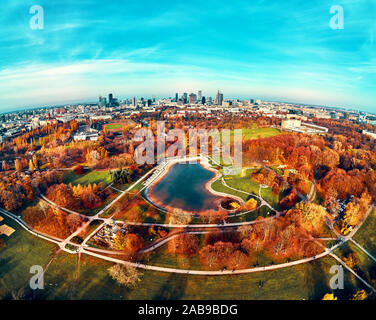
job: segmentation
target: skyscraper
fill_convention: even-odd
[[[175,96],[175,102],[178,102],[179,98],[178,100],[178,93],[176,93]]]
[[[183,98],[183,103],[187,103],[188,101],[188,94],[187,93],[183,93],[182,100]]]
[[[191,104],[195,104],[197,99],[197,98],[196,94],[192,93],[189,95],[189,103]]]
[[[132,100],[132,106],[136,106],[135,107],[137,106],[137,101],[136,97],[133,97]]]
[[[218,91],[215,102],[216,105],[222,105],[223,99],[223,94],[219,92],[219,89]]]
[[[109,104],[111,105],[113,100],[113,95],[114,94],[110,93],[108,99]]]
[[[198,92],[197,98],[200,102],[202,98],[202,92],[200,89]]]
[[[99,106],[101,107],[106,106],[106,104],[107,102],[105,97],[100,96],[99,99]]]

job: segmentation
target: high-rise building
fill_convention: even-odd
[[[201,99],[201,103],[204,104],[205,104],[206,100],[204,95]]]
[[[196,94],[192,93],[189,95],[189,103],[191,104],[195,104],[197,100],[197,98]]]
[[[223,101],[223,94],[219,92],[219,89],[218,91],[215,102],[216,105],[222,105]]]
[[[178,100],[178,93],[176,93],[175,96],[175,102],[178,102],[179,98]]]
[[[136,97],[133,97],[132,100],[132,106],[136,107],[137,105],[137,101]]]
[[[202,92],[200,89],[198,92],[197,98],[200,102],[202,98]]]
[[[183,93],[182,98],[184,104],[186,104],[188,101],[188,94],[187,93]]]
[[[113,99],[113,95],[111,92],[108,97],[108,101],[111,106]]]
[[[100,95],[99,100],[99,106],[102,107],[106,106],[107,101],[105,97],[101,97]]]

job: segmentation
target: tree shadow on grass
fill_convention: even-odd
[[[305,279],[305,284],[309,291],[309,300],[321,300],[325,294],[329,293],[333,293],[340,300],[346,300],[350,298],[354,292],[356,292],[358,284],[356,283],[354,284],[349,273],[344,269],[344,289],[335,289],[333,290],[330,286],[330,279],[338,274],[336,273],[330,273],[330,269],[332,265],[336,265],[337,263],[333,261],[333,263],[320,259],[316,261],[305,265],[304,275]]]
[[[153,296],[153,300],[177,300],[181,299],[184,295],[188,280],[188,275],[182,274],[176,274],[174,273],[169,276],[167,280],[160,289],[158,293]]]
[[[306,288],[307,286],[309,296],[309,300],[321,300],[326,293],[333,292],[329,286],[329,281],[330,277],[326,274],[328,269],[326,263],[319,259],[319,260],[309,263],[304,264],[304,281]]]

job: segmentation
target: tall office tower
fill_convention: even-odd
[[[114,94],[110,93],[108,99],[109,104],[111,105],[113,101],[113,95]]]
[[[176,93],[175,96],[175,102],[178,102],[179,98],[178,100],[178,93]]]
[[[200,102],[202,98],[202,92],[200,89],[198,92],[197,98]]]
[[[204,95],[201,99],[201,103],[204,104],[205,104],[206,100]]]
[[[185,103],[185,105],[188,101],[188,94],[187,93],[183,93],[182,100],[183,98],[183,103]]]
[[[223,99],[223,94],[219,92],[219,89],[218,91],[215,102],[216,105],[222,105]]]
[[[99,106],[101,107],[106,106],[107,101],[105,97],[101,97],[100,95],[99,100]]]
[[[136,97],[133,97],[132,100],[132,106],[137,106],[137,101]]]
[[[197,99],[197,98],[196,94],[192,93],[189,95],[189,103],[191,104],[195,104]]]

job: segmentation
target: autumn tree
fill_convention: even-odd
[[[242,251],[240,245],[229,242],[225,242],[219,241],[211,245],[207,245],[203,247],[200,251],[200,260],[202,264],[210,268],[221,269],[225,268],[230,270],[235,269],[240,269],[246,267],[248,262],[248,258],[246,254]]]
[[[141,281],[140,277],[143,275],[136,268],[128,266],[124,266],[120,264],[115,264],[115,265],[109,268],[108,271],[111,277],[115,280],[120,284],[126,287],[131,288],[136,287],[137,283]]]
[[[81,175],[84,174],[85,171],[82,165],[78,164],[80,165],[78,165],[74,168],[74,172],[77,174]]]
[[[16,159],[15,162],[15,169],[17,172],[21,172],[23,168],[20,160],[18,159]]]
[[[337,300],[338,298],[332,293],[327,293],[323,296],[322,300]]]
[[[183,210],[175,208],[170,212],[168,214],[168,218],[169,224],[182,225],[186,225],[190,223],[192,219],[192,215],[189,213]]]
[[[358,290],[353,296],[351,300],[366,300],[368,297],[368,295],[364,289],[362,290]]]
[[[298,199],[297,191],[294,187],[289,194],[283,198],[281,200],[279,204],[281,209],[288,209],[294,206]]]
[[[123,251],[128,254],[133,254],[140,250],[142,247],[142,241],[140,237],[136,234],[132,233],[125,233],[121,231],[120,231],[116,233],[115,239],[113,244],[113,248],[116,250]]]
[[[87,219],[85,219],[79,215],[72,213],[67,216],[66,219],[68,227],[71,233],[75,232]]]
[[[351,252],[344,257],[343,260],[349,268],[353,269],[355,267],[359,265],[359,258],[357,253],[355,252]]]
[[[245,207],[245,209],[248,211],[254,210],[256,209],[258,204],[256,199],[252,198],[251,198],[246,202]]]
[[[29,164],[29,170],[32,172],[34,172],[35,168],[34,164],[32,160],[33,159],[30,159]]]
[[[198,244],[198,240],[196,236],[192,234],[183,234],[176,236],[169,241],[168,244],[168,250],[170,253],[183,255],[186,256],[191,256],[196,254],[198,250],[199,246]]]
[[[326,212],[325,208],[319,205],[309,201],[302,201],[296,205],[296,210],[294,214],[298,216],[299,225],[305,228],[308,232],[316,234],[320,234],[324,228]]]
[[[73,209],[77,208],[78,204],[77,200],[73,195],[72,189],[68,186],[63,183],[59,184],[56,184],[49,187],[46,193],[47,198],[51,200],[53,202],[61,206],[66,208]]]

